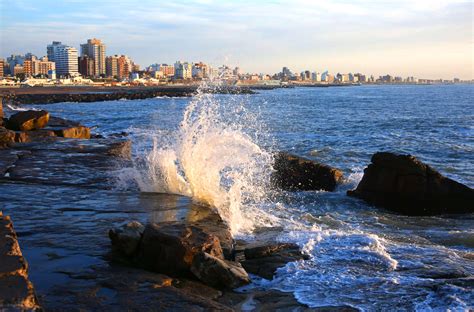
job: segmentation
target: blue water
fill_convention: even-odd
[[[310,260],[290,264],[279,270],[272,281],[255,279],[251,287],[273,288],[294,293],[298,300],[313,307],[346,304],[366,310],[464,310],[474,307],[474,215],[468,215],[455,218],[427,217],[403,217],[366,205],[363,201],[345,196],[345,191],[356,186],[372,154],[378,151],[389,151],[412,154],[449,177],[474,188],[474,85],[432,85],[428,86],[371,86],[328,88],[299,88],[262,91],[254,95],[215,95],[219,101],[243,102],[256,118],[256,124],[249,132],[259,129],[256,139],[261,146],[270,150],[285,150],[341,168],[348,180],[334,193],[308,192],[289,194],[275,205],[274,211],[290,220],[278,239],[296,242],[311,256]],[[48,110],[52,114],[79,121],[89,126],[97,126],[96,131],[105,134],[127,131],[136,143],[134,154],[139,157],[148,133],[168,137],[177,130],[190,98],[156,98],[146,100],[87,103],[64,103],[34,106]]]

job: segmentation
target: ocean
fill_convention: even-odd
[[[102,214],[116,204],[125,210],[141,203],[136,196],[121,198],[120,192],[135,194],[165,193],[182,195],[213,206],[229,224],[235,238],[252,241],[263,228],[279,228],[278,240],[297,243],[310,256],[309,260],[293,262],[280,269],[271,281],[255,277],[247,288],[275,289],[293,293],[298,301],[312,307],[347,305],[368,311],[381,310],[467,310],[474,307],[474,215],[443,217],[406,217],[370,206],[358,199],[346,196],[346,191],[356,187],[374,152],[387,151],[414,155],[443,174],[474,188],[474,85],[364,85],[352,87],[263,89],[252,95],[201,94],[192,98],[160,98],[89,103],[63,103],[32,106],[47,110],[53,115],[79,121],[104,135],[126,131],[133,142],[134,165],[130,168],[120,168],[110,173],[118,192],[99,190],[82,191],[68,187],[46,195],[43,186],[26,185],[23,190],[6,186],[0,198],[17,226],[31,229],[36,221],[28,217],[32,213],[18,208],[32,204],[19,195],[26,190],[42,198],[36,204],[50,210],[34,212],[37,220],[47,220],[43,228],[64,228],[60,230],[25,235],[21,243],[31,267],[31,277],[40,292],[48,293],[55,284],[65,283],[63,276],[47,268],[46,256],[52,250],[80,266],[101,263],[101,251],[81,245],[88,241],[107,247],[101,230],[130,218],[147,219],[146,214],[122,212]],[[334,192],[277,192],[269,187],[272,154],[276,151],[287,151],[339,168],[344,172],[345,180]],[[94,205],[95,209],[92,213],[57,213],[54,208],[63,209],[65,196],[76,206]],[[77,242],[74,248],[60,240]],[[80,219],[87,224],[75,224]]]

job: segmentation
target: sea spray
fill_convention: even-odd
[[[178,194],[191,197],[196,201],[216,208],[221,216],[229,225],[233,234],[248,233],[256,226],[264,224],[268,225],[278,220],[262,209],[268,196],[269,189],[268,185],[272,169],[273,158],[271,153],[261,148],[258,143],[263,135],[257,114],[246,109],[246,96],[225,96],[213,94],[213,89],[221,87],[219,83],[214,82],[210,84],[204,84],[185,109],[182,121],[176,132],[163,138],[158,131],[152,139],[153,145],[140,160],[136,161],[132,172],[128,171],[128,176],[133,178],[142,192],[154,192]]]

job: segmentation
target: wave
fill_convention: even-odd
[[[272,217],[260,208],[268,194],[270,177],[273,163],[272,154],[259,146],[257,142],[261,130],[255,114],[246,109],[244,100],[240,97],[218,96],[208,92],[204,93],[200,90],[219,86],[206,84],[202,86],[185,109],[182,121],[176,132],[164,136],[158,131],[152,135],[152,149],[142,153],[142,161],[136,162],[131,176],[138,185],[142,192],[152,192],[178,194],[190,197],[199,202],[216,208],[221,216],[228,224],[233,234],[250,232],[259,222]]]

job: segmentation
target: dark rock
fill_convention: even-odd
[[[33,311],[39,308],[32,283],[28,279],[28,266],[26,261],[23,257],[18,243],[17,236],[13,228],[12,222],[8,216],[4,216],[0,210],[0,311]]]
[[[57,135],[52,131],[43,129],[40,130],[15,132],[15,142],[20,143],[26,143],[31,142],[44,141],[46,137],[47,138],[54,137]]]
[[[372,156],[371,163],[364,171],[364,176],[355,190],[348,191],[348,195],[360,198],[373,205],[383,207],[396,212],[408,215],[429,215],[463,213],[474,213],[474,190],[462,184],[443,176],[439,173],[413,156],[407,155],[399,155],[380,151]]]
[[[343,173],[338,169],[301,157],[289,154],[284,152],[280,152],[275,155],[274,167],[275,171],[272,177],[273,184],[278,187],[283,189],[292,191],[297,190],[301,190],[305,191],[312,190],[317,190],[334,191],[337,185],[343,178]]]
[[[208,285],[212,286],[219,289],[225,289],[223,288],[232,289],[251,283],[247,273],[238,262],[234,262],[220,259],[213,256],[205,252],[200,252],[194,256],[190,271],[203,282]]]
[[[127,159],[131,159],[131,150],[132,144],[130,140],[124,140],[126,141],[121,141],[113,142],[108,145],[108,149],[107,153],[108,155]]]
[[[241,263],[245,270],[250,273],[255,274],[267,279],[272,279],[277,269],[284,266],[289,262],[306,259],[308,259],[308,256],[302,253],[298,245],[290,243],[271,243],[273,244],[268,244],[253,246],[249,246],[244,249],[244,259]]]
[[[8,120],[7,124],[7,128],[12,130],[19,131],[27,131],[44,128],[48,124],[49,118],[49,113],[43,110],[41,111],[36,111],[31,110],[19,112],[11,116]]]
[[[109,231],[109,235],[112,244],[112,248],[117,251],[124,254],[126,256],[131,256],[135,254],[137,250],[145,228],[142,224],[136,221],[132,221],[120,228],[116,229],[112,229]]]
[[[66,138],[83,139],[90,139],[91,135],[90,130],[90,128],[83,126],[75,126],[77,127],[59,128],[51,128],[52,130],[57,136]]]
[[[82,125],[78,122],[72,121],[57,117],[51,116],[49,119],[48,126],[51,127],[76,127]]]
[[[15,132],[4,128],[2,127],[0,127],[0,149],[2,148],[6,148],[14,144],[15,142]]]
[[[176,223],[159,225],[155,224],[148,224],[145,229],[139,248],[138,254],[134,260],[137,265],[149,270],[174,276],[185,276],[189,274],[192,262],[196,254],[200,252],[205,252],[219,259],[224,259],[219,240],[216,236],[207,233],[195,226]]]

